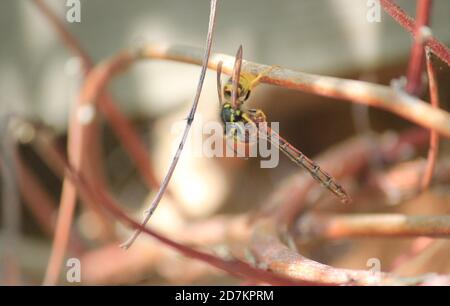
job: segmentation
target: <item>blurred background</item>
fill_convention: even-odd
[[[219,3],[213,51],[233,55],[239,45],[243,45],[245,59],[270,65],[278,65],[305,72],[355,79],[385,84],[405,74],[412,41],[410,35],[381,10],[381,22],[367,22],[368,5],[366,0],[226,0]],[[2,0],[0,4],[0,113],[20,113],[51,126],[65,139],[68,115],[74,103],[83,80],[80,60],[70,53],[44,15],[28,0]],[[175,239],[181,239],[183,230],[196,222],[212,220],[224,215],[238,215],[257,211],[261,204],[277,187],[282,179],[299,170],[284,156],[276,169],[260,169],[258,160],[201,158],[186,155],[182,157],[170,186],[173,197],[164,199],[150,224]],[[166,42],[203,48],[207,28],[209,0],[81,0],[81,23],[70,23],[64,20],[69,8],[64,0],[47,0],[46,4],[56,13],[95,62],[107,59],[122,50],[156,42]],[[67,256],[81,258],[83,282],[97,284],[134,284],[237,283],[233,279],[203,264],[188,260],[143,236],[139,238],[138,244],[127,253],[116,247],[131,232],[114,223],[114,239],[105,235],[100,222],[92,212],[81,207],[77,210],[74,225],[78,245],[73,243]],[[171,130],[175,122],[181,122],[186,116],[195,93],[200,67],[175,62],[150,60],[136,65],[125,74],[112,82],[109,87],[121,109],[134,123],[150,152],[158,179],[162,179],[170,163],[176,136]],[[359,134],[370,134],[404,130],[413,125],[386,112],[267,85],[262,85],[256,89],[249,102],[250,106],[263,109],[271,121],[279,121],[282,135],[309,156],[315,156],[333,145]],[[102,136],[107,177],[110,189],[126,210],[138,218],[154,195],[140,180],[136,170],[109,127],[105,125]],[[314,259],[341,267],[365,269],[367,258],[378,257],[387,268],[409,243],[409,239],[381,240],[339,241],[305,246],[305,252]],[[20,284],[39,284],[42,280],[50,251],[52,235],[45,232],[24,204],[20,210],[20,234],[17,243],[17,258],[20,265]],[[27,164],[46,189],[56,210],[62,184],[29,147],[24,146],[19,149]],[[199,108],[199,118],[203,120],[218,120],[218,111],[215,72],[209,71],[207,76]],[[450,40],[449,21],[450,1],[435,0],[432,13],[432,28],[435,36],[449,46]],[[450,266],[445,261],[450,245],[446,244],[439,251],[433,266],[428,260],[424,266],[407,269],[404,275],[427,272],[450,273]],[[450,96],[448,67],[435,60],[441,87],[441,107],[448,109]],[[436,204],[422,213],[444,213],[450,197],[445,188],[440,188],[439,196],[429,194],[427,199]],[[214,237],[201,241],[202,229],[192,243],[218,254],[227,253],[227,248]],[[382,201],[381,209],[415,212],[415,198],[411,203]],[[399,0],[398,4],[411,15],[415,16],[415,1]],[[5,223],[5,217],[0,226],[0,249],[5,250],[9,247],[2,234]],[[245,240],[249,235],[243,226],[232,238]],[[0,283],[5,283],[6,271],[5,262],[0,262]],[[443,141],[442,154],[448,151],[447,144]],[[54,222],[55,215],[49,214],[47,222]],[[225,235],[219,231],[210,230],[217,236]]]

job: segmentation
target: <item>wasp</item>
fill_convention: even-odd
[[[253,89],[260,84],[261,79],[277,66],[270,67],[257,75],[241,71],[243,56],[242,46],[240,46],[237,52],[232,74],[223,87],[221,81],[222,67],[223,63],[219,62],[217,70],[217,85],[220,107],[221,105],[220,116],[222,121],[225,126],[231,126],[232,128],[225,131],[226,137],[232,137],[246,143],[249,137],[248,132],[245,126],[251,126],[257,131],[258,135],[269,141],[287,156],[291,160],[297,165],[309,172],[312,177],[345,203],[350,202],[350,198],[344,188],[336,182],[334,178],[318,166],[314,161],[309,158],[274,131],[266,126],[267,118],[263,111],[259,109],[253,109],[245,110],[242,106],[248,100]]]

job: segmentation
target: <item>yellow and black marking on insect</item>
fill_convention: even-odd
[[[221,119],[227,128],[225,130],[226,136],[246,142],[249,138],[248,130],[246,127],[250,126],[254,127],[260,136],[268,140],[274,145],[296,164],[309,172],[311,176],[338,197],[342,202],[347,203],[351,201],[344,188],[337,183],[330,175],[323,170],[314,162],[293,146],[265,124],[260,124],[266,122],[266,116],[261,110],[255,109],[244,111],[241,107],[244,102],[250,97],[251,92],[259,83],[261,78],[274,68],[273,66],[256,76],[248,73],[241,73],[242,55],[242,46],[240,46],[237,53],[232,75],[223,88],[221,82],[222,62],[219,63],[217,71],[217,84],[220,106],[221,104]]]
[[[240,46],[237,54],[232,76],[228,80],[222,88],[221,80],[222,62],[219,63],[217,72],[217,84],[220,106],[221,104],[221,111],[220,116],[223,123],[229,128],[224,131],[226,135],[235,139],[246,141],[249,137],[248,132],[248,125],[254,123],[252,122],[266,121],[264,113],[259,110],[249,110],[245,113],[241,108],[242,104],[249,99],[252,89],[258,85],[261,78],[269,71],[273,69],[273,66],[258,75],[256,75],[249,73],[241,73],[242,55],[242,46]],[[251,121],[246,113],[251,114],[253,119]]]

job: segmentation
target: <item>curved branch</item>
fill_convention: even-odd
[[[353,102],[383,109],[398,115],[421,126],[436,130],[441,135],[450,138],[450,114],[440,109],[435,109],[425,102],[419,99],[387,86],[379,85],[361,81],[322,76],[300,72],[284,68],[278,68],[271,71],[262,78],[263,83],[271,84],[290,89]],[[202,56],[200,49],[184,46],[165,44],[155,44],[143,48],[140,53],[140,58],[162,59],[201,65]],[[223,61],[223,73],[231,74],[235,57],[217,53],[210,56],[209,68],[216,70],[220,61]],[[251,73],[256,75],[266,70],[269,66],[243,60],[242,71]]]

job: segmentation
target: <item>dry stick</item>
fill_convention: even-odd
[[[430,216],[407,216],[400,214],[352,214],[348,215],[344,214],[309,213],[300,217],[297,222],[294,230],[298,239],[339,239],[353,237],[415,237],[420,236],[425,237],[446,238],[450,238],[450,215]]]
[[[260,80],[264,83],[276,85],[282,87],[323,96],[340,99],[384,109],[424,127],[437,130],[441,135],[450,138],[450,114],[440,109],[433,108],[426,102],[390,87],[361,81],[344,79],[310,74],[283,68],[278,68],[268,73]],[[196,48],[166,44],[157,44],[145,47],[141,53],[142,57],[157,59],[162,59],[201,65],[201,51]],[[222,54],[212,54],[209,63],[209,68],[216,70],[220,61],[223,61],[223,73],[231,74],[234,61],[234,57]],[[270,66],[243,60],[242,71],[256,75],[265,70]]]
[[[397,5],[391,0],[380,0],[380,2],[385,11],[404,28],[414,36],[417,34],[415,32],[416,26],[415,20],[409,16]],[[430,37],[424,44],[433,50],[434,55],[435,54],[450,66],[450,51],[447,47],[434,37]]]
[[[416,18],[415,39],[411,51],[410,59],[408,68],[406,90],[409,93],[413,95],[419,95],[422,91],[422,77],[424,57],[424,44],[427,34],[423,32],[428,29],[432,4],[432,0],[417,0]]]
[[[179,146],[167,173],[157,194],[151,204],[141,225],[145,226],[156,209],[163,196],[172,176],[178,162],[194,118],[198,104],[204,81],[211,51],[215,25],[216,9],[217,0],[211,0],[210,14],[205,53],[203,59],[202,68],[194,101],[187,119],[187,123]],[[141,230],[137,229],[133,234],[126,242],[124,242],[121,246],[126,249],[130,247],[140,234]]]
[[[421,186],[422,190],[427,190],[431,182],[436,163],[438,153],[439,149],[439,134],[435,130],[431,130],[430,144],[428,152],[427,163],[425,173],[423,177]],[[437,82],[436,73],[431,60],[431,51],[427,46],[426,51],[426,63],[429,82],[429,86],[431,105],[435,108],[439,108],[439,97],[438,86]]]

